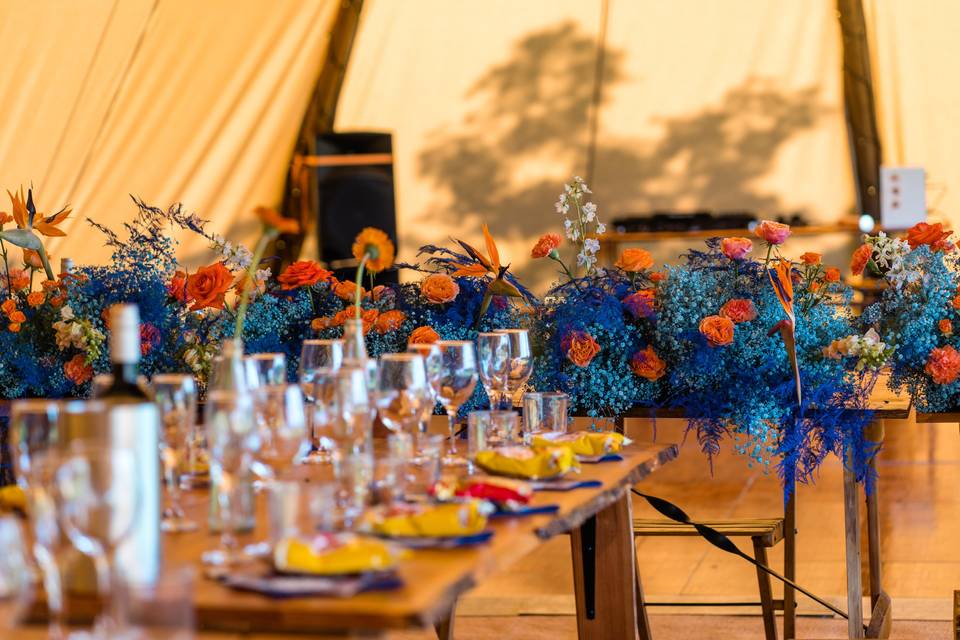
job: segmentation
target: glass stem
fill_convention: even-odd
[[[450,438],[449,453],[455,456],[458,452],[456,442],[457,438],[457,413],[456,408],[447,407],[448,418]]]
[[[58,563],[52,552],[45,547],[35,543],[34,554],[41,571],[44,590],[47,598],[47,605],[49,612],[48,637],[53,640],[63,640],[66,636],[64,629],[64,591]]]
[[[234,481],[232,475],[221,470],[220,479],[220,490],[218,495],[221,521],[221,533],[220,542],[221,550],[227,554],[232,553],[236,546],[236,540],[234,536],[234,526],[232,508],[232,501],[234,489]]]
[[[180,494],[179,479],[176,471],[179,465],[175,452],[171,449],[167,449],[164,453],[164,461],[165,479],[170,500],[169,514],[173,518],[179,518],[182,514],[182,510],[180,504]]]

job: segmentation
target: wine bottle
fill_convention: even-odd
[[[99,399],[120,398],[149,402],[151,398],[139,384],[140,333],[138,306],[129,304],[116,304],[109,308],[110,354],[112,369],[112,379],[109,386],[98,395]]]
[[[61,258],[60,267],[60,277],[72,273],[74,266],[74,261],[70,258]]]

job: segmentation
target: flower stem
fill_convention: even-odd
[[[256,245],[253,257],[247,271],[246,281],[244,284],[239,305],[235,327],[234,338],[238,339],[242,339],[242,333],[247,309],[249,305],[250,289],[256,286],[255,275],[269,241],[276,235],[276,231],[272,229],[266,229]]]
[[[13,295],[12,284],[9,269],[7,249],[5,243],[0,239],[0,251],[2,251],[2,255],[4,263],[6,278],[7,280],[8,294]]]
[[[488,309],[492,299],[492,294],[489,287],[488,287],[485,293],[474,324],[474,330],[479,330],[481,321]]]
[[[575,278],[563,261],[558,257],[553,256],[548,254],[549,258],[559,263],[565,273],[572,283],[575,279]]]
[[[369,254],[365,252],[358,266],[356,274],[355,301],[355,319],[361,319],[361,299],[362,283],[365,267]]]
[[[55,276],[53,272],[47,255],[45,249],[41,243],[38,252],[44,269],[47,277],[50,280],[56,280]]]

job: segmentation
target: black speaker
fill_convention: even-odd
[[[340,280],[355,278],[356,263],[351,250],[354,239],[364,227],[374,227],[386,232],[397,247],[396,216],[392,156],[392,138],[390,133],[363,132],[359,133],[335,133],[318,136],[316,152],[312,164],[317,172],[318,194],[318,245],[321,258]],[[375,284],[397,282],[397,270],[390,270],[376,275]]]

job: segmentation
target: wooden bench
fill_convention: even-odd
[[[764,565],[768,564],[767,549],[777,545],[784,537],[784,518],[779,518],[761,519],[708,520],[699,523],[709,527],[729,537],[748,537],[752,540],[755,560]],[[694,526],[663,519],[652,519],[638,518],[633,520],[633,537],[666,536],[700,536]],[[775,610],[784,610],[783,599],[773,599],[770,577],[767,573],[757,569],[760,600],[766,640],[776,640]],[[786,618],[794,616],[794,611],[784,611],[786,627]],[[649,606],[649,602],[642,605]]]

